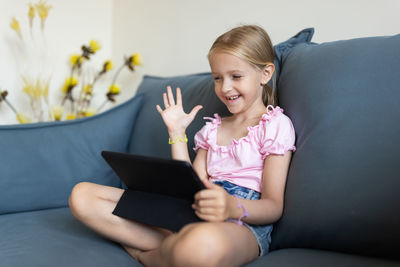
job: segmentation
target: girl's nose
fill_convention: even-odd
[[[222,88],[221,89],[223,93],[229,92],[232,88],[232,86],[230,82],[226,80],[224,80],[222,84]]]

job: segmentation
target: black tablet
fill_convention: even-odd
[[[205,187],[194,170],[189,162],[182,161],[138,155],[107,151],[102,151],[102,156],[125,184],[128,188],[133,190],[166,195],[192,200],[195,193]]]
[[[197,174],[188,162],[161,158],[107,151],[102,151],[102,156],[128,188],[124,193],[113,212],[113,214],[139,222],[172,230],[177,231],[183,226],[188,223],[201,220],[195,214],[191,206],[193,202],[195,193],[205,188]]]

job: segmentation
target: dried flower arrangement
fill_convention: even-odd
[[[115,97],[120,93],[120,88],[116,83],[118,76],[126,66],[130,71],[134,71],[136,66],[141,65],[141,60],[140,55],[136,53],[124,58],[122,65],[116,70],[111,82],[106,93],[104,102],[96,108],[92,107],[93,92],[97,81],[105,74],[113,69],[113,64],[111,60],[106,60],[99,71],[94,75],[85,75],[82,66],[92,58],[101,47],[97,41],[91,40],[89,44],[81,46],[81,53],[71,55],[69,59],[70,67],[70,72],[61,89],[63,95],[59,105],[50,105],[49,100],[50,77],[41,77],[44,75],[37,75],[33,77],[23,74],[21,75],[22,81],[22,91],[29,97],[32,113],[29,115],[18,112],[14,105],[13,106],[7,98],[9,91],[0,89],[0,104],[5,102],[15,114],[17,119],[20,123],[26,123],[48,121],[59,121],[64,119],[68,120],[91,116],[100,112],[107,103],[116,101]],[[28,16],[29,22],[30,40],[34,40],[34,20],[37,14],[40,19],[40,28],[44,40],[45,22],[52,7],[42,0],[40,0],[35,4],[29,4]],[[16,34],[19,41],[23,43],[29,41],[22,33],[19,22],[14,16],[10,23],[10,27]],[[80,91],[76,92],[79,87]]]

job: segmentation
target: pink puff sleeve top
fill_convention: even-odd
[[[269,105],[266,113],[262,117],[258,125],[252,127],[248,127],[248,135],[237,140],[233,139],[230,145],[220,147],[217,143],[217,135],[218,127],[221,123],[221,118],[218,114],[214,114],[214,118],[203,118],[211,120],[205,124],[201,130],[197,132],[194,139],[195,143],[194,150],[203,149],[207,150],[207,170],[210,181],[225,180],[234,184],[261,192],[262,182],[262,176],[265,158],[271,154],[283,155],[289,150],[295,151],[295,131],[292,122],[287,116],[283,114],[283,109]]]

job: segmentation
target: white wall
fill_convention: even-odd
[[[57,103],[61,99],[60,88],[69,70],[67,61],[70,54],[79,51],[81,45],[92,39],[100,41],[103,47],[93,61],[100,63],[111,56],[116,67],[122,63],[123,57],[135,52],[141,52],[144,66],[138,67],[134,74],[124,69],[119,79],[123,91],[117,99],[119,103],[134,95],[136,88],[144,74],[167,76],[209,71],[206,55],[210,46],[217,36],[235,26],[245,23],[253,23],[263,26],[269,33],[275,44],[287,39],[302,29],[308,27],[315,27],[314,42],[324,42],[342,39],[380,35],[400,34],[400,21],[397,17],[400,9],[400,0],[341,0],[331,1],[309,0],[247,0],[72,0],[47,0],[53,6],[46,24],[47,44],[52,75],[51,90],[51,97]],[[36,2],[36,0],[0,0],[0,9],[2,13],[0,17],[0,88],[6,88],[10,93],[9,99],[21,110],[28,110],[27,98],[21,92],[21,83],[15,58],[15,48],[11,44],[15,34],[8,28],[12,15],[26,22],[27,2]],[[15,123],[15,117],[4,104],[0,102],[0,124]],[[102,83],[96,89],[95,103],[101,102],[108,83]]]
[[[128,51],[132,49],[140,51],[143,56],[144,65],[140,72],[149,74],[166,76],[208,71],[208,64],[206,57],[209,48],[216,37],[232,27],[245,23],[254,23],[262,26],[268,31],[273,42],[278,43],[287,39],[302,29],[308,27],[315,27],[314,42],[322,42],[359,37],[379,35],[390,35],[400,33],[400,22],[398,15],[400,8],[400,0],[340,0],[332,1],[310,0],[247,0],[170,0],[166,1],[154,0],[114,0],[114,33],[113,54]]]
[[[98,40],[103,48],[92,59],[90,63],[92,69],[99,68],[104,60],[111,57],[112,49],[112,16],[113,0],[50,0],[46,2],[52,6],[45,27],[46,42],[43,42],[40,31],[36,32],[34,43],[30,37],[27,17],[28,3],[35,3],[39,0],[0,0],[0,8],[1,12],[0,21],[0,88],[9,90],[9,101],[21,112],[30,113],[30,108],[27,96],[22,93],[21,73],[40,74],[44,77],[51,75],[50,92],[50,102],[59,105],[62,97],[61,90],[62,85],[69,72],[69,56],[74,53],[80,53],[80,47],[93,39]],[[42,56],[37,55],[24,67],[24,63],[28,58],[14,31],[8,26],[13,15],[19,20],[26,44],[31,47],[33,43],[41,46],[45,44],[47,49],[43,49],[47,58],[47,62],[40,72],[37,63]],[[0,124],[16,123],[15,116],[4,103],[0,103]],[[103,102],[106,85],[99,84],[94,102]],[[35,28],[40,30],[40,21],[36,16],[35,21]]]

